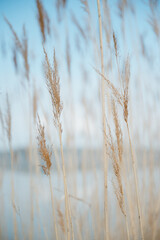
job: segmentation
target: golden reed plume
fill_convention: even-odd
[[[38,124],[37,122],[38,128],[38,134],[37,138],[38,142],[38,149],[41,157],[45,164],[46,165],[42,165],[42,168],[44,172],[46,175],[50,175],[50,169],[52,165],[51,160],[52,153],[49,149],[46,144],[46,140],[45,135],[44,127],[41,123],[39,117],[38,118]]]

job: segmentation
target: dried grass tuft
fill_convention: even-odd
[[[128,123],[128,108],[129,94],[128,92],[129,88],[130,72],[130,67],[129,60],[127,59],[125,67],[125,78],[124,80],[125,86],[123,86],[123,91],[121,94],[120,92],[114,85],[111,81],[104,76],[104,74],[100,73],[101,72],[94,68],[97,73],[101,76],[103,77],[107,84],[107,85],[112,92],[113,95],[117,103],[119,103],[120,104],[123,110],[123,114],[125,122]]]
[[[113,33],[113,40],[115,52],[116,58],[118,57],[118,47],[117,38],[114,32]]]
[[[126,217],[126,214],[124,204],[124,194],[122,182],[121,171],[122,165],[123,145],[122,131],[119,123],[117,110],[116,107],[115,101],[112,98],[112,111],[114,123],[116,140],[116,143],[114,143],[112,133],[110,127],[108,123],[108,136],[106,136],[106,140],[107,144],[106,148],[107,150],[108,148],[107,153],[109,157],[112,161],[113,169],[116,181],[113,180],[113,185],[116,197],[120,208],[124,216]]]
[[[42,165],[42,168],[44,172],[47,176],[50,175],[50,169],[52,165],[51,160],[52,153],[49,149],[46,144],[46,140],[45,135],[44,127],[41,123],[39,117],[38,118],[38,124],[37,122],[38,128],[38,134],[37,138],[38,144],[38,149],[41,157],[44,162],[45,162],[46,166],[44,165]]]
[[[125,65],[125,73],[124,80],[125,84],[123,96],[123,111],[124,119],[127,124],[128,121],[128,102],[129,98],[128,91],[130,76],[130,65],[129,58],[127,58]]]
[[[46,40],[46,31],[50,36],[50,20],[46,11],[43,6],[42,2],[40,0],[36,0],[37,8],[38,12],[37,17],[40,29],[42,36],[44,44]]]
[[[13,35],[15,44],[14,51],[17,50],[22,56],[24,63],[25,71],[25,75],[28,81],[29,81],[29,70],[28,53],[28,39],[26,33],[25,26],[23,26],[23,35],[22,40],[20,40],[17,34],[13,28],[13,27],[6,17],[4,17],[4,18],[10,29]],[[14,64],[18,62],[15,62],[16,60],[15,58],[14,62]]]
[[[122,163],[123,149],[123,136],[119,121],[118,117],[118,113],[116,107],[115,101],[112,98],[112,111],[114,123],[115,128],[116,142],[117,140],[118,154],[120,163]]]
[[[44,65],[46,82],[51,99],[52,103],[52,106],[54,118],[54,123],[56,127],[59,127],[60,123],[60,118],[63,107],[63,105],[61,101],[60,94],[60,78],[58,72],[58,67],[55,54],[55,50],[54,53],[54,64],[53,69],[51,66],[45,48],[43,48],[45,56],[45,63]]]

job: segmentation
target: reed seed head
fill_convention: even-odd
[[[60,121],[61,114],[63,107],[60,96],[60,79],[58,71],[58,67],[55,54],[55,50],[54,53],[54,59],[53,57],[54,64],[53,69],[51,66],[45,48],[43,48],[44,50],[45,58],[45,62],[44,66],[45,72],[46,84],[51,98],[52,104],[53,113],[54,119],[54,123],[56,127],[57,127],[61,126]]]
[[[48,175],[50,174],[50,169],[52,165],[51,160],[52,153],[49,149],[46,144],[45,131],[44,127],[41,123],[39,117],[38,118],[38,124],[37,122],[38,130],[38,134],[37,138],[38,144],[38,148],[40,155],[42,159],[45,163],[45,165],[42,165],[42,168],[45,174]]]
[[[43,42],[47,41],[46,40],[46,31],[49,35],[50,33],[50,20],[46,11],[43,6],[42,2],[40,0],[36,0],[38,15],[37,13],[37,17],[40,29],[42,36]]]
[[[14,39],[15,47],[14,46],[14,51],[19,51],[22,57],[24,62],[25,74],[26,77],[29,82],[29,70],[28,53],[28,39],[26,33],[25,26],[23,26],[23,35],[22,40],[21,42],[17,34],[13,28],[13,27],[6,17],[4,17],[4,18],[10,29],[13,35]],[[14,64],[16,64],[17,64],[16,59],[14,59]],[[14,66],[18,67],[16,65]],[[15,56],[15,52],[14,53]]]

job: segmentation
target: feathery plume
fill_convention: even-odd
[[[25,71],[25,75],[28,81],[29,81],[29,71],[28,54],[28,39],[26,33],[25,26],[23,26],[23,35],[22,40],[21,42],[17,34],[13,28],[13,27],[6,17],[4,17],[4,18],[10,29],[13,35],[15,44],[15,49],[20,52],[20,53],[22,56],[24,63]],[[15,65],[15,62],[14,63]]]
[[[118,57],[118,48],[117,39],[115,33],[113,31],[113,40],[115,52],[116,58]]]
[[[116,87],[112,84],[110,80],[105,77],[100,71],[95,68],[93,69],[102,77],[103,77],[107,84],[109,88],[112,92],[112,93],[117,101],[122,107],[123,105],[123,98]]]
[[[115,129],[116,140],[117,142],[118,154],[120,163],[122,163],[123,147],[123,137],[121,128],[119,122],[118,115],[116,107],[116,104],[113,98],[112,100],[112,111],[114,123]]]
[[[58,72],[58,68],[55,53],[55,49],[54,52],[54,64],[53,69],[51,66],[45,48],[43,48],[45,56],[45,62],[44,66],[46,82],[48,89],[51,98],[53,111],[54,119],[54,123],[57,128],[60,124],[60,118],[63,107],[60,97],[60,78]]]
[[[38,130],[38,134],[37,138],[38,144],[38,149],[41,157],[44,162],[45,162],[46,166],[44,165],[42,165],[42,168],[44,172],[47,176],[50,175],[50,169],[52,164],[51,161],[52,152],[49,149],[46,144],[46,140],[45,135],[44,126],[41,124],[39,116],[38,117],[38,124],[37,122]]]
[[[44,43],[46,40],[46,31],[49,35],[50,33],[50,20],[46,11],[43,6],[41,1],[40,0],[36,0],[37,8],[38,12],[37,17],[40,29],[42,35],[43,41]]]
[[[126,216],[124,204],[124,194],[122,182],[121,173],[122,158],[123,152],[123,146],[122,131],[119,123],[117,110],[116,107],[115,102],[112,98],[112,103],[113,113],[112,111],[113,116],[115,132],[116,140],[116,145],[113,141],[113,138],[110,126],[107,123],[108,129],[108,136],[106,136],[106,142],[107,144],[106,149],[108,149],[107,152],[107,154],[112,161],[113,169],[116,180],[116,183],[113,179],[113,185],[115,192],[116,197],[120,208],[124,216]]]
[[[97,73],[101,76],[103,77],[112,93],[116,100],[121,106],[123,110],[123,114],[125,122],[127,123],[128,121],[128,105],[129,97],[128,92],[129,88],[130,72],[130,68],[129,59],[127,59],[125,67],[125,79],[124,77],[125,86],[123,88],[123,93],[119,93],[118,89],[113,85],[109,79],[108,79],[101,73],[96,69],[94,68]]]
[[[125,73],[124,80],[125,84],[123,96],[123,113],[125,122],[127,123],[128,119],[128,101],[129,97],[128,95],[128,91],[130,76],[130,65],[129,58],[127,58],[125,65]]]

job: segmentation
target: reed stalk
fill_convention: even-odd
[[[42,165],[42,169],[43,169],[45,175],[49,176],[49,180],[50,190],[51,195],[52,209],[54,225],[55,232],[56,236],[56,240],[59,240],[57,228],[56,219],[55,207],[53,193],[53,189],[52,185],[50,169],[52,165],[51,161],[51,157],[52,153],[49,149],[46,144],[46,140],[45,136],[44,127],[41,123],[39,117],[38,118],[38,134],[37,138],[38,144],[38,149],[42,159],[45,163],[45,165]]]
[[[66,173],[65,166],[63,149],[62,138],[62,128],[60,120],[61,114],[63,109],[63,105],[61,100],[60,91],[60,79],[58,71],[58,67],[56,58],[55,54],[55,50],[54,52],[54,56],[53,61],[54,59],[54,64],[53,69],[51,66],[45,48],[43,47],[44,52],[45,56],[45,62],[44,66],[46,82],[47,87],[51,98],[52,106],[53,119],[54,123],[55,126],[58,131],[60,145],[60,149],[62,161],[63,181],[64,185],[65,199],[65,213],[66,217],[67,233],[67,239],[70,240],[72,233],[72,240],[74,240],[74,235],[72,221],[71,213],[70,204],[68,196],[67,182],[66,177]],[[71,226],[71,233],[70,230],[70,224]]]
[[[11,160],[11,187],[12,191],[11,195],[12,197],[12,201],[15,205],[15,194],[14,179],[14,156],[11,142],[10,141],[9,145]],[[18,235],[17,224],[16,215],[16,211],[14,207],[13,208],[13,215],[14,231],[14,239],[17,240],[18,240]]]
[[[7,108],[6,112],[5,121],[6,126],[5,128],[8,141],[9,145],[10,154],[11,162],[11,196],[12,200],[13,214],[14,234],[14,239],[17,240],[18,240],[17,222],[16,217],[16,210],[14,206],[15,206],[15,195],[14,178],[14,155],[12,147],[12,126],[11,109],[9,99],[7,94],[6,99]]]
[[[106,126],[105,107],[105,81],[102,75],[101,78],[101,98],[102,116],[103,134],[103,152],[104,170],[104,212],[105,230],[104,239],[105,239],[109,240],[109,236],[108,221],[108,185],[107,181],[108,169],[108,161],[106,153],[106,149],[107,144],[105,136],[106,136]],[[104,74],[104,70],[103,51],[103,45],[102,26],[101,13],[100,6],[100,2],[101,1],[97,0],[98,13],[99,25],[99,32],[100,46],[101,64],[101,70],[103,76]]]
[[[58,128],[59,132],[60,148],[61,156],[62,160],[62,164],[63,178],[64,185],[65,199],[65,211],[67,223],[67,237],[68,235],[67,239],[70,239],[70,229],[69,224],[70,222],[71,228],[72,240],[74,240],[74,234],[72,222],[71,216],[70,201],[69,203],[68,192],[67,185],[66,172],[64,158],[63,148],[62,139],[62,134],[61,125],[59,122],[58,126],[59,126]]]
[[[49,174],[49,180],[50,190],[51,196],[52,208],[52,212],[54,220],[54,226],[56,238],[56,240],[59,240],[57,228],[57,224],[55,223],[57,223],[56,219],[55,206],[53,194],[53,192],[52,188],[53,190],[51,178],[51,174]]]
[[[134,155],[133,150],[131,139],[130,132],[128,124],[128,120],[126,123],[129,140],[129,142],[131,153],[132,164],[134,175],[134,177],[136,192],[137,207],[138,209],[138,217],[140,225],[141,237],[142,240],[144,240],[143,226],[143,222],[142,217],[140,203],[139,194],[138,185],[137,170],[136,163]]]

